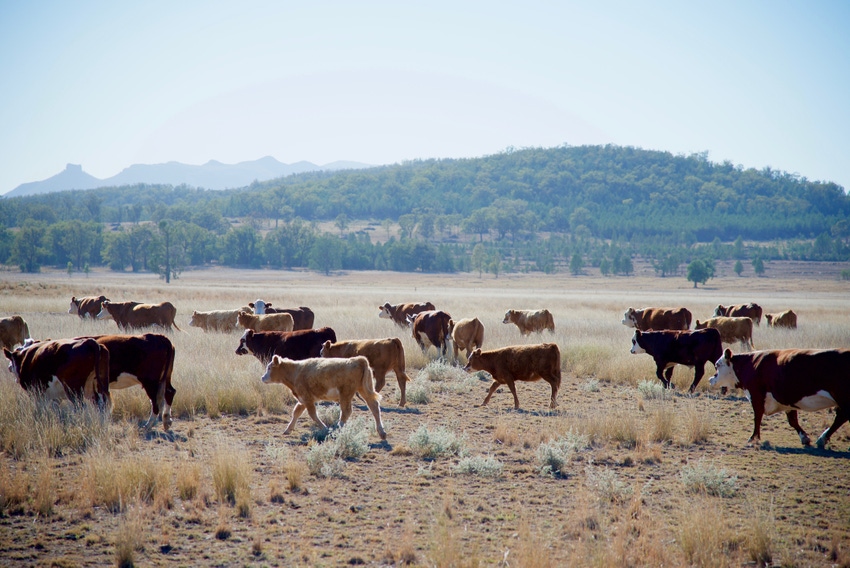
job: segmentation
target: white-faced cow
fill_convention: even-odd
[[[72,296],[68,313],[78,315],[82,319],[86,318],[95,319],[102,309],[102,303],[108,299],[104,296],[90,296],[78,298]]]
[[[422,303],[405,303],[394,305],[387,303],[379,307],[379,318],[390,319],[403,328],[408,326],[408,317],[412,318],[424,311],[431,311],[435,310],[435,306],[430,302]]]
[[[365,356],[369,362],[375,381],[375,390],[380,393],[385,385],[387,371],[394,371],[400,391],[400,401],[399,406],[404,407],[406,403],[406,383],[410,380],[405,370],[405,357],[403,345],[398,338],[387,338],[337,342],[325,341],[320,352],[321,357],[328,358],[349,358],[357,356]]]
[[[179,331],[183,331],[175,324],[176,308],[169,302],[163,302],[159,304],[144,304],[130,301],[126,302],[114,302],[105,299],[102,303],[102,309],[97,316],[98,319],[112,318],[120,329],[125,330],[154,326],[159,326],[169,330],[173,327]]]
[[[544,329],[554,333],[555,328],[553,316],[547,309],[529,310],[517,310],[511,309],[506,312],[502,324],[508,324],[512,323],[516,325],[522,335],[528,335],[533,332],[542,332]]]
[[[265,366],[275,354],[285,358],[296,360],[319,357],[324,341],[336,342],[336,335],[333,328],[325,327],[314,330],[303,330],[288,332],[255,332],[251,330],[245,331],[236,350],[236,354],[240,355],[253,354]]]
[[[797,314],[792,310],[786,310],[782,312],[774,314],[765,314],[764,316],[768,326],[771,327],[780,327],[792,329],[797,329]]]
[[[26,347],[12,351],[4,348],[4,354],[10,362],[9,368],[22,388],[28,391],[43,392],[47,397],[57,399],[67,398],[72,401],[77,402],[87,398],[102,408],[106,407],[110,401],[108,383],[110,357],[109,351],[90,338],[78,339],[52,340],[36,342]]]
[[[26,340],[31,337],[27,322],[19,315],[16,315],[0,319],[0,343],[4,349],[12,349],[18,345],[23,345]]]
[[[747,317],[721,317],[710,318],[703,322],[696,320],[695,325],[696,330],[711,328],[717,329],[720,333],[722,343],[731,343],[740,342],[744,348],[755,349],[752,338],[753,332],[753,320]]]
[[[662,383],[665,388],[671,388],[671,379],[674,366],[680,364],[693,367],[695,371],[694,380],[690,387],[689,392],[693,393],[704,374],[705,363],[716,361],[718,354],[722,354],[722,344],[719,331],[715,329],[706,329],[695,331],[676,331],[666,330],[641,332],[638,328],[633,335],[630,353],[635,354],[646,353],[653,357],[656,364],[656,375]]]
[[[507,385],[513,397],[515,409],[520,408],[515,385],[515,381],[536,381],[542,379],[549,383],[551,387],[550,409],[557,406],[556,398],[561,382],[561,364],[560,351],[556,343],[544,343],[544,344],[511,346],[493,350],[484,351],[477,349],[472,352],[464,371],[479,370],[485,371],[491,375],[494,381],[491,385],[482,405],[487,405],[495,391],[502,385]]]
[[[373,375],[366,357],[360,356],[352,358],[311,358],[300,361],[295,361],[275,355],[269,363],[262,377],[263,383],[279,383],[287,386],[298,401],[293,408],[291,420],[284,431],[284,435],[290,433],[296,421],[306,408],[312,420],[322,427],[327,427],[317,415],[315,403],[322,400],[338,402],[341,410],[340,425],[345,424],[352,413],[352,399],[358,393],[363,399],[373,414],[377,431],[382,440],[387,438],[382,422],[379,402],[382,396],[374,390]]]
[[[762,319],[763,310],[760,305],[751,302],[746,304],[727,306],[719,305],[715,308],[714,317],[726,316],[729,317],[747,317],[753,320],[756,325],[760,325],[761,317]]]
[[[754,430],[748,442],[757,443],[760,439],[760,428],[763,416],[785,411],[788,422],[797,432],[803,445],[810,445],[810,438],[800,426],[798,420],[798,411],[814,411],[835,407],[835,417],[832,425],[820,435],[815,444],[822,449],[828,442],[833,433],[850,418],[850,349],[809,350],[805,349],[788,349],[760,351],[734,355],[727,349],[716,363],[717,372],[710,380],[711,386],[737,387],[746,390],[754,411]]]
[[[431,310],[418,313],[415,317],[408,316],[408,323],[412,332],[413,337],[424,353],[426,353],[429,345],[435,346],[441,357],[446,357],[448,349],[448,344],[450,340],[449,328],[449,324],[451,317],[448,313],[438,310]]]
[[[465,350],[467,358],[472,351],[483,346],[484,331],[484,327],[478,318],[465,318],[455,322],[450,320],[449,331],[452,339],[453,349],[453,356],[456,361],[459,355],[459,350]]]
[[[689,330],[692,320],[692,315],[690,311],[683,307],[675,308],[649,307],[638,309],[629,307],[625,313],[621,323],[626,326],[642,331],[677,330]]]

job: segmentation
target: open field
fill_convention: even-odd
[[[173,432],[139,430],[150,409],[140,388],[115,392],[113,418],[103,422],[92,409],[42,408],[18,387],[5,367],[0,372],[0,561],[3,566],[56,565],[100,566],[124,562],[140,565],[292,566],[385,565],[458,566],[737,566],[741,565],[850,566],[850,426],[840,428],[826,451],[803,448],[782,414],[764,418],[761,447],[746,446],[752,427],[752,409],[741,391],[722,396],[708,388],[708,372],[694,397],[685,394],[693,371],[677,368],[675,393],[658,392],[651,357],[629,354],[631,331],[619,323],[627,306],[684,305],[700,320],[710,317],[715,305],[756,301],[769,313],[793,308],[800,318],[798,331],[755,328],[755,347],[850,347],[850,284],[774,263],[770,278],[720,277],[695,290],[684,278],[606,278],[509,274],[500,276],[364,273],[324,276],[306,272],[208,270],[187,272],[168,286],[154,276],[96,272],[89,275],[0,273],[0,313],[23,315],[36,338],[115,332],[114,321],[82,321],[67,313],[70,297],[103,293],[114,301],[174,302],[182,331],[169,334],[176,347]],[[381,443],[365,405],[356,400],[353,419],[338,437],[324,442],[305,412],[290,436],[282,437],[293,402],[283,386],[261,384],[262,366],[253,356],[235,356],[240,334],[206,334],[187,325],[192,310],[236,308],[260,297],[282,307],[310,306],[316,314],[316,326],[334,327],[339,339],[401,337],[410,377],[407,408],[399,408],[395,376],[389,374],[381,408],[389,439]],[[515,410],[506,387],[481,408],[490,381],[424,356],[406,331],[376,316],[378,304],[427,300],[458,318],[477,316],[485,325],[484,349],[554,340],[561,348],[563,376],[557,411],[548,411],[549,386],[543,382],[517,384],[521,410]],[[556,333],[522,338],[515,327],[501,324],[506,308],[544,308],[555,314]],[[801,414],[801,425],[817,436],[832,422],[832,412]],[[335,444],[353,458],[339,459],[325,451]],[[331,416],[335,407],[327,406],[319,414]]]

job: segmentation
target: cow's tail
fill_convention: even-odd
[[[395,351],[396,363],[395,370],[397,377],[407,382],[411,380],[406,373],[406,366],[404,348],[399,338],[392,338],[392,344],[394,345]]]
[[[363,372],[361,378],[361,386],[360,393],[364,400],[365,401],[375,401],[380,402],[382,397],[381,397],[380,393],[376,392],[374,386],[374,377],[370,366],[369,365],[367,360],[363,356],[363,366],[362,364]]]
[[[157,394],[157,402],[159,409],[159,416],[163,423],[163,427],[165,431],[169,430],[172,422],[171,413],[171,407],[176,390],[171,386],[171,379],[175,355],[175,350],[173,344],[166,338],[167,344],[167,359],[164,365],[160,379]]]

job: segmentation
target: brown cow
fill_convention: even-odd
[[[719,305],[715,308],[714,317],[719,317],[723,316],[730,317],[747,317],[753,320],[756,325],[759,325],[762,317],[763,311],[762,307],[755,303],[751,303],[738,305],[727,306]]]
[[[484,327],[478,318],[465,318],[455,322],[450,320],[449,327],[449,332],[452,339],[454,360],[458,359],[459,351],[465,349],[467,358],[472,351],[483,346]]]
[[[793,329],[797,329],[797,314],[792,310],[787,310],[782,312],[774,314],[765,314],[764,316],[768,326],[777,327],[783,327]]]
[[[338,402],[341,410],[340,425],[344,425],[352,413],[352,401],[355,394],[359,394],[373,413],[377,431],[381,439],[386,439],[386,433],[382,423],[379,402],[382,396],[374,390],[373,375],[366,357],[360,356],[346,359],[336,358],[311,358],[300,361],[295,361],[275,355],[269,363],[262,377],[263,383],[279,383],[287,386],[298,401],[293,408],[291,420],[283,433],[290,433],[296,421],[305,409],[313,420],[322,427],[327,427],[317,415],[315,403],[322,400]]]
[[[561,366],[560,351],[556,343],[545,343],[533,345],[511,346],[488,351],[474,350],[469,357],[465,370],[482,370],[488,372],[494,380],[482,404],[486,405],[498,387],[506,384],[513,395],[515,409],[520,408],[514,381],[536,381],[542,378],[551,385],[550,409],[557,406],[556,398],[561,382]]]
[[[102,309],[96,319],[112,318],[120,329],[126,330],[157,325],[169,330],[173,327],[179,331],[183,331],[175,324],[176,308],[169,302],[163,302],[159,304],[144,304],[136,302],[114,302],[105,299],[102,303]]]
[[[28,391],[33,390],[43,392],[46,397],[60,399],[66,397],[76,403],[86,397],[103,408],[110,402],[108,383],[110,356],[109,351],[90,338],[77,339],[51,340],[36,342],[24,348],[11,351],[4,349],[4,354],[10,362],[9,368],[16,378],[21,387]]]
[[[405,370],[405,357],[403,345],[398,338],[387,338],[337,342],[325,341],[321,349],[321,357],[351,358],[357,356],[364,356],[368,359],[375,381],[375,391],[380,392],[384,388],[387,372],[391,370],[395,373],[400,392],[400,401],[399,406],[404,407],[406,403],[406,383],[410,380]]]
[[[319,357],[323,343],[327,341],[336,342],[336,335],[333,329],[326,327],[313,330],[302,330],[290,332],[279,332],[275,331],[263,332],[245,331],[236,350],[236,354],[241,355],[251,353],[264,365],[268,364],[274,354],[285,358],[296,360]]]
[[[394,305],[387,303],[379,307],[379,318],[390,319],[403,328],[408,326],[408,317],[414,317],[418,314],[424,311],[431,311],[435,310],[435,306],[429,301],[424,303],[405,303]]]
[[[717,355],[722,353],[722,344],[719,331],[715,329],[706,329],[695,331],[680,331],[666,330],[642,332],[638,329],[634,333],[630,353],[635,354],[646,353],[653,357],[656,364],[656,375],[662,383],[665,388],[672,388],[671,379],[674,366],[678,364],[694,367],[695,371],[693,383],[690,387],[689,392],[693,393],[704,374],[705,363],[715,361]]]
[[[502,323],[506,324],[513,323],[517,326],[522,335],[528,335],[532,332],[541,332],[545,329],[554,332],[555,328],[553,317],[551,313],[547,309],[529,310],[514,310],[512,309],[507,311]]]
[[[72,297],[71,300],[69,310],[69,314],[77,314],[82,320],[86,317],[92,319],[96,319],[102,308],[102,303],[108,299],[105,296],[102,295],[98,296],[89,296],[80,298]]]
[[[640,309],[636,309],[629,307],[625,313],[621,323],[628,327],[632,327],[641,331],[680,330],[689,330],[692,320],[692,313],[684,307],[674,308],[648,307]]]
[[[447,312],[436,310],[431,310],[418,313],[415,317],[408,316],[408,323],[412,332],[413,337],[425,354],[429,344],[435,346],[441,357],[445,357],[448,350],[448,344],[450,340],[449,327],[451,317]]]
[[[248,304],[254,314],[260,315],[278,313],[289,313],[293,318],[294,324],[293,331],[312,329],[314,325],[315,315],[313,311],[308,307],[302,306],[298,308],[274,308],[270,302],[266,302],[260,299],[258,299]]]
[[[239,310],[215,310],[204,312],[193,311],[191,318],[189,321],[189,326],[202,328],[205,332],[211,331],[226,332],[231,332],[237,329],[237,319]]]
[[[293,331],[294,325],[294,320],[290,314],[264,314],[260,315],[250,314],[244,311],[240,311],[238,315],[238,324],[244,328],[256,331],[280,331],[289,332]]]
[[[747,317],[714,317],[702,322],[696,319],[695,326],[696,330],[711,328],[717,329],[720,333],[722,343],[730,343],[739,342],[747,349],[755,350],[752,337],[753,331],[753,320]]]
[[[30,334],[27,322],[19,315],[15,315],[0,319],[0,342],[3,348],[12,350],[17,345],[23,345],[26,339],[30,338]]]
[[[798,420],[798,410],[813,411],[835,407],[835,417],[832,425],[819,436],[815,444],[821,449],[827,444],[832,434],[850,418],[850,349],[811,350],[807,349],[787,349],[762,351],[733,355],[728,348],[715,364],[717,372],[710,380],[711,386],[736,387],[746,390],[754,412],[754,429],[748,443],[759,442],[761,421],[765,414],[769,415],[782,411],[786,412],[788,422],[797,432],[803,445],[810,445],[810,438],[800,426]]]

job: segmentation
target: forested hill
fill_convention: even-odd
[[[746,169],[728,162],[712,163],[704,154],[682,155],[609,145],[512,150],[480,158],[412,161],[397,165],[332,173],[306,173],[255,184],[240,190],[212,191],[170,186],[130,186],[0,200],[0,223],[12,228],[29,217],[50,222],[74,219],[110,222],[175,217],[200,211],[231,217],[331,220],[344,213],[349,219],[397,220],[407,214],[460,215],[470,228],[487,223],[503,236],[523,231],[569,232],[580,226],[597,238],[676,237],[686,234],[699,241],[746,239],[760,240],[815,237],[850,217],[850,199],[841,186],[827,182],[814,182],[783,171]]]

